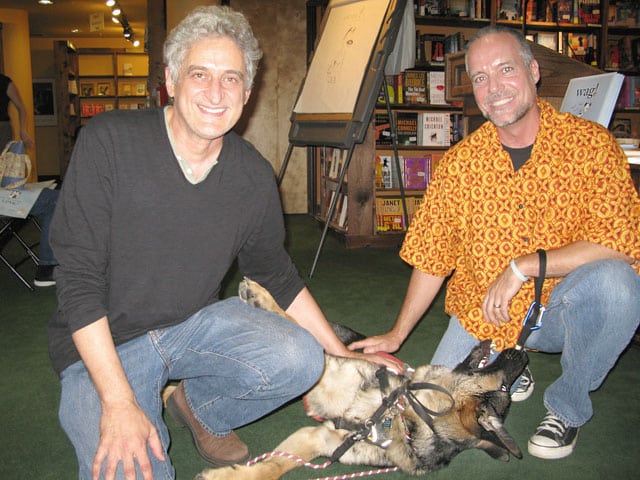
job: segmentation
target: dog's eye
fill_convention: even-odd
[[[504,384],[502,384],[500,388],[501,391],[503,392],[507,392],[507,386]]]

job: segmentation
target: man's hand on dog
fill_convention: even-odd
[[[372,361],[387,366],[398,373],[398,367],[402,371],[401,363],[396,359],[388,354],[396,351],[400,348],[402,341],[393,335],[391,331],[384,334],[370,337],[352,343],[347,346],[349,350],[357,354],[357,351],[362,351],[361,355],[368,357],[375,357]]]

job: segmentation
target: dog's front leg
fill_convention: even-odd
[[[274,480],[278,479],[287,472],[303,465],[298,459],[309,462],[320,456],[330,456],[333,452],[344,440],[348,432],[344,430],[334,430],[330,422],[314,427],[304,427],[295,432],[275,448],[274,452],[286,454],[290,456],[273,455],[255,464],[249,465],[237,465],[214,469],[209,469],[202,472],[197,476],[195,480]]]

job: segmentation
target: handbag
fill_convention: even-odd
[[[22,189],[30,176],[32,166],[30,158],[25,152],[23,141],[9,141],[0,156],[0,187],[7,189]]]

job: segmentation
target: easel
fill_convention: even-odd
[[[380,89],[383,86],[390,126],[396,169],[398,174],[405,224],[408,224],[408,218],[405,194],[399,159],[395,121],[390,108],[390,101],[384,71],[386,60],[394,46],[407,0],[388,0],[386,7],[386,11],[372,51],[363,52],[369,55],[369,60],[353,111],[350,115],[315,114],[299,114],[293,113],[291,130],[289,136],[290,142],[277,179],[278,187],[281,184],[294,146],[329,146],[348,149],[347,155],[339,174],[335,195],[331,199],[322,234],[309,276],[313,276],[328,230],[330,222],[334,215],[339,194],[357,142],[362,143],[364,135],[371,120]],[[352,2],[331,1],[326,17],[332,15],[331,7],[338,8],[346,4],[354,5],[365,2],[356,0]],[[298,101],[305,94],[306,78],[305,80]],[[328,25],[325,17],[323,26]]]

